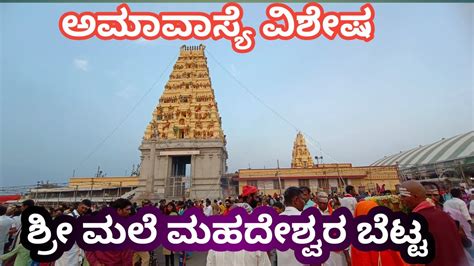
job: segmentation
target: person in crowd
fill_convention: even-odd
[[[268,202],[270,206],[273,206],[275,202],[275,201],[271,195],[269,193],[268,198]]]
[[[470,194],[472,195],[470,197],[471,199],[469,203],[469,212],[471,216],[471,221],[473,216],[474,218],[474,194]]]
[[[220,214],[223,215],[225,213],[226,209],[227,209],[225,204],[222,204],[224,203],[220,200],[219,199],[218,204],[220,210]]]
[[[187,202],[184,198],[184,201],[178,201],[176,205],[177,215],[182,216],[180,215],[184,215],[185,211],[189,208],[193,206],[191,200],[187,200]],[[193,253],[188,251],[184,251],[179,253],[179,260],[182,261],[183,265],[185,265],[187,260],[191,258],[192,254]]]
[[[329,203],[329,195],[325,192],[319,192],[317,193],[316,202],[317,202],[315,207],[324,215],[331,215],[333,210],[331,205]]]
[[[258,200],[257,193],[258,195],[258,190],[257,188],[253,186],[245,185],[242,190],[242,194],[240,195],[239,196],[239,202],[234,204],[234,206],[242,207],[242,208],[246,209],[248,213],[252,212],[257,206],[258,204]]]
[[[194,202],[190,199],[187,200],[185,205],[186,209],[190,209],[190,208],[194,207]]]
[[[285,210],[279,215],[287,215],[289,216],[300,215],[303,210],[306,203],[304,199],[302,190],[297,187],[290,187],[285,190],[284,194],[284,198]],[[295,258],[294,251],[290,249],[284,251],[277,250],[277,265],[290,265],[294,266],[303,265]]]
[[[230,211],[233,206],[233,202],[232,200],[228,198],[228,199],[225,200],[225,212],[224,210],[223,215],[228,215]]]
[[[52,219],[55,219],[63,215],[63,213],[60,208],[54,208],[53,211],[52,215]]]
[[[20,239],[18,237],[19,241],[13,250],[9,251],[9,252],[2,255],[0,255],[0,265],[4,264],[5,265],[22,266],[26,266],[31,265],[33,261],[30,257],[30,251],[23,246]],[[10,261],[10,260],[14,260],[12,265]]]
[[[304,199],[305,200],[305,204],[304,209],[311,208],[309,207],[314,207],[315,203],[311,200],[311,191],[309,187],[305,186],[301,186],[300,189],[302,190]]]
[[[455,221],[458,232],[462,243],[466,253],[470,253],[469,252],[471,247],[472,247],[472,243],[474,240],[473,235],[469,232],[471,232],[471,225],[464,215],[457,209],[451,207],[453,206],[445,205],[444,204],[443,211],[449,214],[451,218]],[[467,254],[467,259],[472,260],[470,264],[474,265],[474,261],[472,258],[470,254]],[[454,199],[454,195],[452,199],[448,201],[450,201]]]
[[[351,250],[351,260],[352,266],[381,266],[379,265],[388,266],[408,266],[401,257],[399,252],[393,250],[375,251],[363,251],[359,250],[352,246],[350,250]],[[363,215],[367,215],[371,209],[379,206],[373,201],[367,200],[369,201],[361,201],[357,203],[354,215],[356,217]]]
[[[98,251],[100,250],[92,251],[86,251],[87,260],[91,266],[128,266],[133,265],[133,251],[129,249],[123,249],[125,250],[120,250]],[[110,207],[114,208],[118,216],[125,218],[129,216],[132,211],[132,204],[128,199],[119,198],[112,203]]]
[[[285,211],[285,207],[284,204],[279,201],[274,201],[273,205],[272,203],[272,208],[278,213],[276,214],[280,214]],[[268,252],[268,253],[272,266],[277,266],[277,260],[278,262],[277,255],[277,251],[278,250],[274,249]]]
[[[467,258],[455,223],[450,216],[426,200],[426,190],[419,182],[413,181],[405,181],[400,186],[400,198],[401,202],[406,208],[412,212],[418,213],[424,217],[429,225],[429,231],[433,237],[435,242],[435,248],[436,252],[433,261],[426,266],[444,266],[448,265],[453,266],[462,266],[469,265],[469,262]]]
[[[174,254],[174,252],[167,249],[163,247],[163,254],[165,257],[165,265],[168,266],[174,266],[175,259]],[[170,202],[166,205],[165,210],[165,215],[174,216],[178,215],[176,208],[176,205],[172,202]]]
[[[468,203],[470,199],[470,194],[467,189],[463,186],[460,187],[461,194],[461,198],[464,202]]]
[[[203,211],[205,216],[209,216],[213,215],[213,209],[211,205],[211,201],[208,199],[206,199],[206,206]]]
[[[63,255],[55,262],[55,266],[81,266],[85,258],[85,254],[83,250],[75,243],[74,244],[71,249],[63,253]],[[77,206],[77,208],[72,211],[69,215],[74,217],[76,219],[89,213],[92,203],[89,199],[83,199]]]
[[[67,204],[63,203],[58,206],[58,207],[61,211],[62,212],[64,213],[65,210],[68,209],[68,208]]]
[[[442,196],[445,203],[448,200],[452,199],[452,195],[451,195],[450,191],[452,188],[452,182],[449,180],[445,180],[443,186],[443,191]]]
[[[178,201],[176,205],[177,213],[179,215],[183,215],[186,209],[187,209],[186,205],[184,201]]]
[[[19,206],[9,206],[5,215],[6,216],[12,219],[13,223],[9,231],[9,235],[8,240],[4,247],[4,251],[5,253],[11,251],[13,248],[13,246],[19,231],[21,228],[21,221],[19,216],[21,213]]]
[[[261,206],[270,206],[269,203],[269,201],[267,197],[264,197],[261,202]]]
[[[343,198],[340,199],[341,208],[342,207],[344,207],[349,209],[354,216],[355,207],[357,203],[357,201],[355,197],[356,195],[355,189],[353,186],[349,185],[345,188],[346,193]]]
[[[214,199],[212,205],[211,203],[212,211],[212,215],[219,215],[220,213],[220,209],[218,203],[216,199]]]
[[[348,250],[345,250],[341,251],[334,251],[330,252],[329,258],[321,265],[326,266],[341,266],[350,265],[351,263],[350,255]],[[329,199],[329,195],[325,192],[318,192],[317,197],[317,204],[316,208],[320,211],[322,215],[331,215],[332,213],[332,208],[331,210],[329,203],[328,205]]]
[[[333,211],[334,210],[338,208],[341,207],[340,199],[339,198],[337,194],[333,194],[335,195],[329,196],[329,209],[330,207]]]
[[[21,206],[21,210],[22,212],[26,210],[26,209],[35,205],[34,201],[30,199],[26,199],[28,200],[23,201]]]
[[[331,215],[333,211],[333,208],[331,204],[330,203],[331,199],[329,194],[323,191],[316,193],[316,202],[315,207],[319,210],[321,214],[326,215]]]
[[[244,250],[236,251],[230,251],[218,252],[213,250],[209,250],[207,257],[206,266],[219,266],[223,265],[230,266],[271,266],[270,260],[268,255],[266,252],[258,251],[248,251]],[[247,203],[238,203],[228,207],[231,209],[238,207],[242,207],[250,214],[253,210],[251,206]],[[259,192],[254,186],[250,191],[255,193]],[[246,191],[245,190],[247,196],[249,191]]]
[[[145,207],[152,207],[153,205],[153,204],[149,199],[146,199],[142,200],[142,208]],[[139,207],[137,211],[140,209]]]
[[[6,215],[7,210],[7,206],[0,205],[0,255],[4,255],[4,248],[6,244],[7,244],[9,240],[9,236],[11,235],[11,231],[12,227],[14,224],[14,220]],[[3,264],[0,260],[0,266]]]
[[[205,205],[204,200],[200,200],[196,206],[196,207],[202,211],[204,214],[204,210],[206,206]]]
[[[163,199],[159,201],[159,208],[162,213],[165,214],[166,205],[166,201],[167,200]]]
[[[15,206],[7,206],[6,214],[5,215],[9,217],[12,217],[13,214],[15,209]]]
[[[466,202],[461,199],[462,195],[461,190],[458,188],[454,188],[450,191],[452,198],[448,200],[444,203],[443,208],[446,212],[446,209],[454,209],[460,212],[469,223],[472,224],[471,215],[470,217],[469,211],[467,207]]]
[[[131,214],[133,215],[137,213],[140,208],[137,203],[138,202],[133,202],[132,206],[132,210]]]
[[[14,221],[15,228],[17,229],[17,233],[21,228],[21,215],[22,211],[21,209],[21,205],[16,205],[18,206],[12,206],[14,207],[13,211],[13,215],[12,213],[11,217]]]
[[[255,186],[245,185],[242,189],[242,194],[240,195],[242,200],[242,203],[246,203],[252,207],[253,209],[257,207],[259,201],[258,194],[258,190]]]
[[[11,226],[15,227],[15,229],[11,231],[13,239],[8,250],[12,250],[16,248],[20,243],[20,236],[22,228],[21,227],[22,224],[21,221],[22,212],[28,208],[34,206],[35,202],[30,199],[28,199],[23,201],[19,207],[20,208],[17,208],[15,214],[14,212],[15,217],[12,218],[15,224]]]
[[[439,186],[434,182],[421,182],[421,183],[425,189],[427,198],[432,201],[433,204],[437,207],[441,209],[443,209],[444,200],[442,196],[441,197],[441,192]]]
[[[67,207],[69,208],[66,208],[63,212],[64,215],[70,215],[74,209],[76,209],[78,205],[76,204],[78,203],[74,203],[71,205]]]
[[[281,214],[283,211],[284,213],[285,207],[283,204],[284,203],[279,202],[275,202],[272,207],[277,213],[277,214]]]
[[[133,265],[149,266],[150,262],[150,252],[146,251],[137,251],[133,252]],[[152,202],[148,199],[144,199],[141,203],[141,207],[138,207],[136,203],[135,202],[132,206],[132,210],[131,215],[133,215],[137,213],[141,208],[153,206]]]

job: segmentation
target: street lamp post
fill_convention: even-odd
[[[90,200],[92,200],[92,196],[94,184],[94,178],[91,178],[91,182],[90,195]]]
[[[276,174],[278,179],[279,185],[279,191],[281,197],[282,194],[282,186],[281,179],[279,173],[279,160],[277,160],[277,172]]]
[[[319,160],[321,160],[321,165],[323,162],[323,156],[315,156],[315,158],[319,166]]]

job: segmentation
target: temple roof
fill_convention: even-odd
[[[444,138],[436,142],[426,145],[417,147],[409,150],[388,156],[378,160],[370,165],[375,166],[382,166],[398,164],[400,168],[403,168],[422,165],[438,163],[448,161],[474,156],[474,131],[470,131],[447,139]]]

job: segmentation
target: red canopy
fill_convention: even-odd
[[[9,201],[18,201],[21,197],[21,195],[0,195],[0,203],[3,203]]]

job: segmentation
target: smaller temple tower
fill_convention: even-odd
[[[311,155],[307,147],[304,136],[301,132],[298,132],[298,133],[294,142],[292,154],[292,157],[291,168],[309,168],[313,167],[313,160]]]

